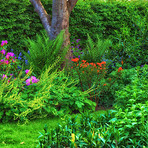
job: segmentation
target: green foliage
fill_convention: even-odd
[[[62,73],[56,73],[57,67],[51,72],[49,78],[49,70],[46,69],[58,59],[52,58],[53,62],[49,63],[51,60],[49,56],[42,58],[46,60],[36,67],[31,64],[39,77],[39,83],[28,86],[25,86],[24,82],[27,77],[20,79],[21,72],[17,79],[9,83],[9,85],[4,82],[0,81],[0,108],[2,109],[0,113],[0,122],[7,122],[15,120],[22,121],[27,121],[28,119],[48,117],[49,116],[59,116],[63,117],[65,114],[69,114],[79,112],[83,115],[79,125],[74,118],[69,120],[69,118],[65,119],[65,126],[59,126],[50,133],[47,132],[47,127],[45,127],[45,134],[40,133],[39,141],[39,147],[48,147],[67,146],[74,147],[74,143],[71,142],[71,134],[74,132],[76,145],[80,147],[132,147],[143,148],[147,146],[148,132],[148,116],[147,118],[148,110],[148,92],[148,77],[147,73],[148,69],[147,44],[147,3],[130,2],[126,3],[120,2],[115,2],[108,1],[108,3],[84,0],[84,2],[79,0],[71,14],[70,19],[70,26],[71,40],[75,38],[81,38],[82,45],[86,54],[88,47],[86,43],[87,38],[87,34],[89,34],[95,43],[97,40],[97,34],[99,34],[100,43],[99,50],[103,52],[103,44],[101,47],[101,40],[112,40],[112,45],[108,51],[109,52],[104,52],[106,60],[117,58],[111,61],[115,64],[110,71],[119,66],[123,68],[122,77],[108,90],[106,86],[101,96],[101,100],[99,105],[109,105],[115,102],[114,106],[115,110],[108,111],[106,114],[99,115],[93,120],[88,109],[93,110],[95,104],[89,100],[88,101],[90,89],[82,93],[77,85],[72,85],[74,78]],[[25,0],[21,3],[16,0],[6,1],[0,2],[1,14],[1,20],[0,29],[1,33],[0,40],[8,40],[9,44],[15,51],[20,52],[21,50],[28,51],[24,44],[24,38],[28,37],[33,41],[38,30],[45,31],[41,23],[38,15],[30,2]],[[44,46],[39,45],[43,43],[40,37],[36,42],[40,42],[36,48],[38,55],[44,51],[44,54],[47,54],[46,49],[48,40],[45,40]],[[51,14],[52,5],[47,1],[43,1],[42,3],[48,14]],[[89,54],[90,62],[94,62],[100,60],[99,51],[95,50],[97,56]],[[109,74],[109,77],[116,78],[115,76],[116,70]],[[145,65],[143,68],[137,67],[139,65]],[[94,46],[90,46],[91,51],[93,51]],[[123,59],[123,66],[119,64]],[[37,62],[35,64],[41,60],[36,57]],[[87,112],[87,116],[82,113]],[[34,55],[33,51],[30,55]],[[14,12],[18,6],[17,11]],[[45,35],[44,39],[48,37]],[[54,53],[57,55],[58,51]]]
[[[86,45],[87,33],[89,33],[94,41],[96,41],[96,33],[103,39],[111,39],[112,43],[112,48],[111,46],[107,55],[106,53],[106,59],[113,59],[115,56],[116,58],[114,62],[116,64],[120,59],[122,57],[124,61],[124,68],[129,68],[148,63],[147,58],[148,60],[147,53],[147,31],[147,3],[137,2],[120,2],[108,3],[97,1],[90,2],[86,1],[83,4],[79,5],[79,3],[77,4],[72,12],[70,19],[70,32],[72,36],[81,39],[83,49],[87,50]],[[79,26],[75,27],[76,24],[79,24]],[[79,11],[83,9],[83,12]],[[142,59],[141,56],[139,56],[142,55]],[[130,60],[129,58],[130,55]]]
[[[45,133],[40,132],[40,136],[38,137],[39,141],[39,143],[37,147],[59,147],[57,146],[64,147],[69,147],[67,146],[73,147],[77,146],[78,147],[89,147],[93,148],[98,147],[125,147],[127,148],[131,146],[142,148],[148,144],[147,141],[147,133],[146,135],[148,122],[147,121],[147,115],[148,111],[146,105],[140,103],[130,108],[125,110],[125,112],[121,110],[123,109],[116,110],[112,110],[108,111],[104,114],[100,114],[95,117],[92,117],[89,112],[82,113],[82,117],[80,118],[80,122],[76,122],[77,115],[75,118],[69,118],[65,116],[64,120],[65,124],[66,125],[62,126],[58,123],[58,127],[54,129],[49,132],[47,130],[47,126],[45,125],[44,129]]]
[[[148,145],[147,138],[148,137],[146,133],[147,132],[147,128],[148,122],[147,123],[148,117],[147,118],[148,110],[148,101],[146,100],[144,104],[142,103],[134,103],[130,101],[129,99],[128,104],[132,104],[124,110],[123,111],[120,107],[117,111],[115,115],[114,113],[114,118],[113,118],[109,121],[111,124],[110,129],[111,133],[113,133],[115,134],[112,134],[112,138],[115,138],[119,146],[121,145],[126,146],[132,147],[133,146],[141,148]]]
[[[20,76],[22,75],[22,70],[20,73],[17,79],[12,80],[9,84],[6,84],[7,80],[4,81],[0,86],[0,106],[2,109],[0,117],[0,121],[5,122],[11,121],[13,120],[24,121],[28,121],[28,119],[36,118],[40,117],[42,118],[44,117],[53,115],[54,116],[62,116],[66,113],[70,113],[75,110],[79,112],[82,111],[90,109],[91,110],[95,108],[95,103],[91,101],[86,98],[88,93],[87,91],[83,92],[82,92],[75,87],[71,86],[68,86],[75,82],[71,81],[73,80],[69,80],[69,83],[67,83],[63,80],[68,79],[67,77],[63,77],[63,78],[59,76],[62,72],[60,72],[56,74],[57,70],[51,74],[49,75],[49,70],[57,63],[54,63],[51,68],[49,65],[49,68],[44,72],[43,72],[39,78],[39,82],[33,84],[29,86],[24,86],[24,82],[28,76],[27,75],[23,78],[21,80]],[[33,70],[30,70],[30,75],[32,71]],[[61,107],[61,110],[58,108]]]
[[[86,48],[87,32],[95,42],[97,39],[95,34],[99,34],[100,39],[111,39],[113,44],[110,48],[109,52],[106,56],[107,59],[112,59],[117,56],[114,63],[118,62],[121,56],[123,57],[124,61],[124,68],[129,68],[148,63],[147,50],[146,51],[148,43],[147,38],[147,5],[148,3],[143,1],[117,2],[110,2],[92,1],[88,0],[82,1],[79,0],[77,3],[70,16],[70,26],[69,30],[71,35],[71,41],[75,38],[81,38],[82,45],[83,49],[87,50]],[[2,22],[0,26],[1,30],[1,34],[0,39],[3,40],[9,39],[8,41],[11,48],[13,48],[17,53],[20,51],[28,51],[24,44],[23,39],[27,37],[31,39],[35,39],[38,30],[44,30],[44,28],[40,21],[38,14],[34,10],[32,4],[28,1],[24,1],[20,4],[17,0],[14,1],[0,2],[0,6],[2,11],[1,16]],[[43,0],[42,3],[48,14],[51,15],[52,13],[52,0]],[[14,14],[13,10],[17,10]],[[9,7],[11,4],[11,10]],[[15,32],[17,27],[17,33]],[[17,18],[19,14],[19,19]],[[131,57],[129,60],[129,56]]]
[[[71,13],[70,18],[70,26],[69,31],[71,35],[70,40],[71,38],[71,41],[76,38],[78,39],[80,38],[81,40],[83,49],[87,50],[86,49],[87,32],[92,38],[93,36],[93,40],[96,39],[96,35],[94,34],[99,34],[99,35],[102,40],[102,33],[104,28],[103,26],[103,22],[101,21],[99,21],[99,19],[102,20],[102,17],[98,16],[98,14],[94,13],[92,9],[91,8],[90,2],[86,1],[80,2],[82,1],[78,1],[76,5]],[[80,25],[77,25],[78,24]]]
[[[111,45],[111,41],[109,40],[107,40],[103,42],[103,41],[99,39],[98,35],[97,34],[98,41],[97,43],[93,43],[92,39],[90,38],[89,34],[87,34],[88,38],[87,43],[86,41],[87,45],[86,45],[88,49],[88,53],[87,54],[85,49],[84,52],[84,60],[87,60],[87,62],[92,62],[97,63],[95,62],[99,63],[102,62],[102,58],[105,52],[107,53],[108,52],[107,50]]]
[[[116,89],[119,90],[119,86],[122,90],[122,86],[123,87],[131,83],[133,79],[135,79],[137,76],[137,72],[135,68],[130,68],[132,69],[123,69],[122,73],[121,78],[117,80],[118,87],[117,85]],[[116,71],[112,71],[108,76],[108,77],[115,78],[117,77],[115,77],[116,75]],[[120,67],[121,67],[121,65],[117,66]]]
[[[116,97],[114,106],[118,105],[118,107],[124,109],[131,105],[132,104],[143,103],[147,100],[148,96],[148,91],[147,93],[148,87],[148,74],[147,76],[148,67],[146,64],[144,67],[140,69],[140,67],[137,67],[135,71],[135,75],[136,77],[131,76],[132,80],[130,84],[129,84],[124,88],[123,89],[116,92]],[[129,79],[127,78],[127,80],[131,80]],[[127,103],[131,102],[130,103],[130,104]]]
[[[89,109],[94,111],[95,103],[88,99],[85,98],[89,96],[88,95],[82,94],[83,93],[74,86],[72,87],[69,86],[73,81],[69,79],[66,77],[57,77],[53,83],[55,84],[54,86],[50,88],[49,93],[50,91],[50,99],[46,99],[46,105],[48,106],[50,104],[55,104],[58,109],[60,109],[60,114],[62,115],[74,112],[76,111],[77,112],[83,111]],[[69,82],[67,85],[67,87],[63,87],[66,85],[62,83],[65,81],[62,81],[67,79]],[[93,106],[93,110],[92,108]],[[63,85],[60,85],[61,84]]]
[[[65,31],[66,30],[62,30],[58,35],[55,40],[49,40],[47,33],[44,31],[42,34],[44,38],[44,40],[40,37],[42,36],[37,35],[37,40],[36,42],[29,39],[25,41],[25,43],[29,42],[30,43],[30,47],[28,44],[26,44],[29,48],[30,54],[28,54],[23,51],[23,52],[27,58],[30,65],[34,68],[34,72],[39,75],[45,70],[55,61],[58,55],[61,56],[61,61],[57,64],[59,65],[63,62],[68,49],[69,49],[69,46],[68,46],[63,49],[61,53],[61,48],[64,40],[63,36]],[[60,67],[60,66],[57,66],[56,69]],[[60,50],[60,54],[59,52]],[[55,70],[54,68],[53,70]]]
[[[34,10],[34,8],[30,1],[28,0],[22,0],[20,4],[20,1],[18,0],[9,0],[5,1],[0,1],[0,9],[2,10],[0,19],[1,24],[0,25],[0,31],[1,33],[0,38],[1,42],[3,40],[8,40],[9,46],[10,47],[15,50],[16,55],[18,55],[20,51],[27,51],[27,50],[23,42],[24,38],[28,37],[31,39],[35,39],[36,37],[36,32],[37,34],[39,29],[41,31],[45,30],[42,24],[38,15]],[[48,14],[52,14],[52,1],[50,0],[42,0],[42,3]]]

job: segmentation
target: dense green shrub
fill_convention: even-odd
[[[77,23],[78,20],[79,22],[80,30],[77,26],[78,34],[80,35],[75,37],[82,39],[82,48],[85,49],[86,47],[87,31],[96,42],[96,34],[99,34],[103,39],[107,39],[108,38],[112,40],[113,44],[113,45],[110,49],[109,53],[105,55],[107,59],[112,59],[117,56],[117,58],[113,61],[116,66],[116,62],[117,63],[121,62],[121,56],[124,62],[123,68],[125,69],[134,67],[148,63],[147,58],[148,60],[147,47],[148,43],[147,36],[147,10],[146,8],[148,3],[140,3],[140,4],[132,2],[125,3],[123,2],[107,3],[94,2],[88,3],[87,0],[84,4],[83,2],[77,4],[72,13],[70,19],[70,23],[73,24],[73,22]],[[88,8],[89,13],[93,13],[90,15],[85,15],[89,18],[85,19],[86,17],[81,21],[80,22],[78,18],[82,19],[85,16],[77,10],[82,5],[86,5],[89,9]],[[70,34],[73,27],[74,28],[72,24],[70,28]],[[73,19],[77,19],[77,21],[73,21]],[[72,33],[72,37],[76,36]],[[83,7],[84,11],[85,14],[85,7]],[[83,29],[81,28],[85,28],[85,30]],[[93,12],[89,12],[92,11],[93,9]],[[87,24],[87,26],[84,25]]]
[[[14,120],[20,120],[22,121],[34,118],[49,116],[53,115],[54,116],[62,116],[66,113],[71,113],[75,111],[80,112],[80,111],[89,110],[95,110],[95,103],[90,100],[86,99],[88,95],[87,92],[82,92],[75,87],[73,86],[70,87],[74,81],[73,80],[69,80],[67,85],[64,80],[69,78],[60,76],[61,73],[55,74],[57,73],[52,73],[49,77],[48,73],[50,68],[50,66],[47,71],[42,74],[39,78],[39,82],[28,86],[24,86],[24,84],[23,84],[27,77],[27,74],[24,78],[20,79],[20,75],[23,73],[20,73],[18,79],[14,79],[13,81],[8,84],[5,83],[8,81],[4,81],[4,83],[1,83],[0,88],[1,92],[0,93],[0,108],[2,108],[0,115],[0,121],[5,122],[11,121]],[[54,78],[57,76],[56,80]]]
[[[128,80],[129,80],[132,82],[129,84],[124,88],[117,91],[116,92],[115,104],[113,105],[116,106],[116,105],[120,108],[124,109],[131,105],[131,104],[144,103],[145,103],[145,102],[148,98],[148,72],[147,74],[148,69],[148,65],[145,65],[144,67],[140,69],[139,65],[134,71],[135,71],[135,75],[131,76],[131,81],[130,78],[128,78],[123,82],[125,83],[129,83]]]
[[[128,70],[127,69],[123,75],[124,78],[126,76],[126,72],[128,72],[127,76],[132,73],[132,76],[127,79],[127,83],[132,83],[121,89],[116,94],[117,99],[116,100],[117,102],[114,106],[116,110],[109,110],[104,114],[92,117],[89,112],[82,114],[82,117],[79,122],[76,122],[76,118],[71,118],[73,119],[67,118],[65,120],[65,126],[58,125],[58,127],[50,132],[51,133],[47,132],[47,127],[44,128],[46,134],[40,133],[38,148],[39,147],[49,147],[47,146],[53,147],[57,146],[64,147],[70,146],[71,147],[92,147],[90,148],[101,147],[133,147],[142,148],[148,145],[147,139],[148,137],[147,132],[148,132],[147,128],[148,124],[148,99],[147,101],[148,95],[147,91],[148,87],[148,81],[147,77],[148,77],[147,73],[148,67],[146,64],[143,68],[138,67]],[[130,86],[130,90],[128,89]]]
[[[20,4],[20,1],[18,0],[8,0],[6,1],[0,1],[0,9],[2,10],[1,13],[0,22],[1,22],[0,26],[0,30],[1,34],[0,37],[0,41],[5,40],[7,40],[9,44],[9,48],[10,47],[15,51],[16,55],[18,55],[20,51],[24,50],[25,51],[29,50],[25,47],[24,38],[28,37],[31,39],[35,39],[36,34],[40,29],[40,32],[42,29],[43,32],[44,28],[37,13],[34,11],[34,7],[33,6],[29,0],[22,0]],[[48,14],[51,14],[52,10],[52,1],[50,0],[43,0],[42,3]]]
[[[115,65],[120,59],[123,56],[125,67],[122,68],[131,68],[131,66],[135,66],[142,65],[147,63],[147,39],[147,6],[147,2],[143,3],[137,2],[111,2],[109,3],[97,1],[89,1],[87,0],[83,1],[79,0],[76,5],[70,16],[70,26],[69,30],[71,35],[71,42],[75,37],[76,39],[80,38],[82,43],[82,48],[87,50],[86,45],[87,34],[88,32],[95,42],[97,33],[103,40],[108,38],[113,41],[113,45],[110,49],[110,54],[107,55],[107,59],[113,59],[113,57],[118,56],[118,58],[114,61]],[[3,40],[9,39],[8,42],[10,42],[10,47],[14,49],[17,53],[19,50],[23,50],[27,51],[23,39],[27,37],[34,40],[36,33],[40,30],[44,30],[43,26],[38,15],[34,10],[33,5],[29,2],[23,1],[21,4],[16,1],[18,0],[12,1],[0,2],[1,10],[3,10],[1,16],[2,22],[0,27],[1,31],[1,35],[0,39]],[[52,5],[51,0],[45,1],[43,0],[42,3],[48,14],[52,15]],[[18,10],[16,13],[12,13],[13,10],[16,10],[16,6]],[[17,18],[19,13],[19,21]],[[8,8],[11,4],[11,9]],[[18,31],[16,33],[16,27]],[[26,7],[24,10],[24,5]],[[19,5],[20,9],[18,9]],[[131,57],[129,60],[129,56]],[[20,8],[23,7],[23,9]]]
[[[133,147],[142,148],[148,144],[147,142],[147,138],[148,138],[147,134],[148,116],[147,118],[148,110],[147,106],[148,104],[148,100],[146,104],[142,104],[140,103],[132,106],[124,111],[122,109],[116,110],[112,110],[108,111],[104,114],[92,117],[89,112],[82,114],[80,121],[76,121],[77,117],[73,118],[65,118],[64,123],[65,121],[65,126],[61,126],[59,123],[57,128],[52,130],[49,133],[47,130],[47,126],[44,127],[45,134],[40,132],[39,141],[38,147],[42,148],[42,146],[46,148],[50,146],[51,148],[60,146],[61,147],[84,147],[88,148],[105,147],[126,147],[124,148]]]

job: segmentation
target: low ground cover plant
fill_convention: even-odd
[[[120,109],[107,111],[106,114],[96,116],[96,118],[92,118],[88,112],[84,114],[82,114],[82,118],[80,119],[80,123],[75,121],[76,118],[73,118],[69,119],[69,118],[65,119],[66,124],[64,126],[58,125],[58,127],[49,132],[48,133],[47,126],[44,127],[44,129],[45,133],[40,132],[39,141],[39,143],[37,147],[52,147],[74,147],[72,148],[81,147],[91,148],[102,147],[135,147],[142,148],[147,146],[148,145],[147,138],[147,128],[148,124],[147,119],[147,112],[148,114],[147,106],[148,102],[147,100],[146,104],[138,103],[140,104],[133,105],[127,109],[125,110]]]
[[[58,127],[50,132],[49,133],[46,125],[44,128],[45,133],[40,133],[39,139],[39,143],[37,147],[59,147],[57,146],[64,147],[74,147],[72,148],[81,147],[89,147],[93,148],[100,147],[133,147],[142,148],[148,145],[147,137],[148,138],[147,130],[148,124],[148,92],[147,94],[148,86],[148,81],[147,76],[148,65],[146,65],[142,68],[139,66],[135,68],[135,75],[131,83],[127,85],[124,89],[116,92],[116,103],[114,104],[115,110],[109,110],[104,114],[92,117],[89,112],[83,113],[81,118],[79,122],[75,122],[76,118],[68,118],[64,120],[66,122],[65,126],[58,125]]]

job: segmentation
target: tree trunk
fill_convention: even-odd
[[[48,15],[42,4],[40,0],[30,0],[35,9],[34,9],[38,14],[41,20],[43,25],[47,32],[50,39],[50,40],[54,40],[60,32],[61,30],[65,29],[64,41],[62,47],[62,48],[70,44],[69,24],[69,19],[71,11],[72,11],[76,4],[78,0],[53,0],[52,5],[52,22],[50,15]],[[70,47],[65,57],[65,61],[63,62],[61,66],[61,71],[66,65],[66,60],[68,60],[67,66],[69,67],[71,62],[71,57],[72,59],[73,55],[71,51],[71,47]]]

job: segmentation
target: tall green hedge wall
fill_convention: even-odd
[[[130,54],[133,58],[139,54],[144,55],[140,64],[143,64],[147,62],[146,51],[148,44],[148,3],[132,2],[105,2],[86,0],[78,0],[77,4],[71,14],[70,19],[70,26],[69,31],[71,35],[70,39],[72,43],[74,38],[81,39],[80,43],[82,49],[86,49],[87,32],[90,36],[95,42],[97,33],[101,37],[99,38],[105,39],[109,38],[113,40],[113,45],[110,49],[110,56],[114,56],[118,54],[120,56],[127,56]],[[43,26],[37,13],[35,12],[33,7],[29,0],[22,0],[20,4],[20,0],[9,0],[5,1],[0,1],[0,11],[1,9],[0,18],[0,43],[3,39],[8,41],[8,49],[13,49],[17,55],[21,50],[27,50],[23,41],[27,36],[32,39],[36,39],[36,33],[39,33],[39,31],[44,30]],[[42,3],[48,14],[52,15],[52,0],[41,0]],[[136,63],[140,61],[140,59],[136,58]],[[128,46],[128,49],[125,47]]]

